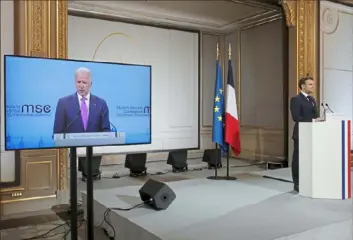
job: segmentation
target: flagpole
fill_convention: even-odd
[[[230,149],[228,144],[227,155],[227,167],[226,165],[227,171],[226,176],[217,176],[217,167],[216,165],[215,172],[215,176],[213,177],[208,177],[208,179],[217,180],[237,180],[237,178],[235,177],[231,177],[230,174],[230,163],[229,159],[230,159],[229,153]],[[228,53],[228,61],[231,61],[231,45],[229,42]],[[229,93],[227,91],[223,91],[227,94]],[[218,50],[217,52],[217,60],[218,58]],[[230,72],[231,74],[233,73],[228,71],[228,76]],[[218,48],[218,43],[217,45],[217,50]],[[216,146],[217,148],[217,143]],[[229,79],[229,76],[228,77]],[[227,84],[228,86],[228,83]]]
[[[218,175],[218,160],[217,158],[214,166],[215,170],[214,178],[217,179]],[[217,53],[216,57],[217,63],[219,60],[219,45],[217,41],[217,45],[216,49]],[[216,142],[216,151],[218,151],[218,145]]]
[[[214,176],[210,176],[206,178],[208,179],[210,179],[214,180],[218,179],[218,168],[219,166],[218,161],[218,157],[216,157],[214,166],[213,166],[215,170]],[[219,60],[219,54],[220,56],[219,52],[219,45],[217,41],[216,54],[216,59],[217,65]],[[217,143],[215,143],[215,148],[218,153],[218,149],[220,149]],[[209,162],[208,165],[210,170],[212,167],[212,166]],[[217,82],[217,79],[216,80]]]
[[[226,175],[226,179],[227,178],[231,177],[229,176],[230,172],[230,168],[229,155],[230,150],[228,146],[227,157],[226,155],[227,160],[226,173],[227,171]],[[228,60],[231,61],[231,53],[232,55],[231,43],[229,43],[228,52]]]
[[[231,177],[230,174],[230,160],[229,162],[230,157],[229,155],[230,149],[228,144],[227,158],[227,163],[226,170],[227,168],[226,172],[227,172],[225,177],[223,177],[223,180],[237,180],[237,178],[235,177]],[[228,50],[228,61],[231,61],[232,57],[232,54],[231,43],[229,43]],[[226,92],[227,95],[228,93],[228,91],[224,91]],[[228,76],[229,74],[229,68],[228,70]],[[238,61],[240,60],[239,58]],[[231,66],[230,67],[231,69]],[[229,76],[228,77],[229,79]],[[227,84],[228,86],[228,83]]]

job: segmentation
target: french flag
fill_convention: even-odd
[[[226,99],[225,122],[225,142],[229,144],[233,151],[236,157],[241,153],[240,134],[240,127],[237,109],[236,93],[234,85],[233,74],[231,60],[228,60],[228,71]]]

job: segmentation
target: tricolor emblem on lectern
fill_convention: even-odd
[[[334,117],[330,116],[324,122],[303,122],[299,123],[299,159],[300,195],[312,198],[325,199],[332,199],[343,200],[352,198],[352,181],[351,177],[352,173],[351,166],[351,120],[343,120],[338,115]]]
[[[342,184],[342,199],[348,199],[352,198],[352,181],[351,177],[352,173],[351,164],[351,133],[352,135],[351,126],[351,120],[342,120],[341,125],[341,138],[342,136],[341,145],[342,149],[341,150],[341,162],[342,168],[341,166],[342,172],[341,170]]]

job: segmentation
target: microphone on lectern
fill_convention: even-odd
[[[334,113],[334,111],[330,108],[328,104],[326,102],[325,106],[329,109],[331,113]]]
[[[321,105],[324,111],[323,112],[323,117],[325,121],[326,119],[326,115],[327,109],[322,102]]]
[[[116,139],[118,137],[117,130],[117,129],[113,123],[112,123],[108,120],[110,125],[113,127],[115,134]],[[106,110],[103,114],[102,110],[100,113],[102,117],[105,117],[106,113],[107,114]]]
[[[79,110],[76,115],[67,125],[64,130],[63,135],[64,140],[66,137],[66,133],[69,127],[79,118],[81,114],[81,110]]]

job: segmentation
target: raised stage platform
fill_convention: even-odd
[[[276,171],[282,171],[280,175],[285,173],[281,170],[267,170],[271,173],[240,174],[237,181],[217,181],[205,179],[196,179],[171,182],[167,183],[176,193],[176,200],[165,211],[157,211],[147,207],[138,208],[130,211],[111,211],[108,215],[108,221],[113,226],[114,230],[106,223],[102,225],[113,238],[115,232],[115,239],[126,240],[134,239],[145,240],[155,240],[159,239],[168,240],[194,240],[198,239],[209,240],[232,240],[236,239],[247,240],[317,239],[312,236],[320,235],[320,240],[345,239],[351,239],[352,233],[352,201],[315,200],[301,197],[292,192],[292,184],[290,183],[262,177],[263,175],[276,174]],[[138,191],[142,186],[131,186],[118,188],[94,191],[94,203],[95,225],[100,226],[103,220],[103,215],[107,208],[115,207],[122,208],[128,208],[141,202]],[[83,207],[86,208],[86,194],[82,191]],[[285,170],[290,173],[290,169]]]

